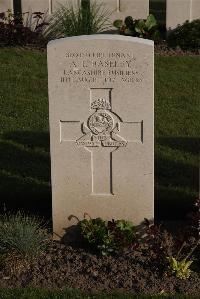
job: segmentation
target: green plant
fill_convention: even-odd
[[[46,230],[42,227],[42,223],[35,217],[27,216],[20,212],[14,215],[10,214],[0,215],[0,254],[10,254],[14,253],[24,257],[30,259],[37,256],[41,252],[45,245],[48,239],[48,235]]]
[[[130,16],[126,17],[124,21],[120,20],[115,20],[113,24],[119,31],[120,34],[131,36],[134,36],[142,38],[157,40],[159,37],[158,24],[154,16],[155,15],[150,14],[145,21],[144,19],[135,20]]]
[[[195,246],[192,247],[190,251],[185,258],[183,258],[179,260],[178,259],[184,248],[187,245],[186,242],[183,242],[182,246],[180,248],[176,257],[170,256],[171,257],[167,257],[167,259],[169,263],[169,270],[177,276],[175,277],[182,279],[186,279],[190,277],[192,271],[189,269],[191,265],[194,262],[191,260],[189,260],[189,258],[192,254],[194,251],[199,245],[200,240],[197,240]]]
[[[174,240],[172,236],[167,230],[163,229],[161,224],[155,224],[147,219],[145,217],[144,222],[144,234],[145,236],[143,244],[143,249],[154,262],[154,264],[157,264],[162,271],[166,271],[165,270],[167,266],[166,260],[166,256],[171,256],[173,252],[174,242]]]
[[[86,219],[86,218],[80,222],[81,231],[82,237],[86,240],[88,244],[92,245],[93,248],[98,251],[103,255],[106,255],[118,252],[129,246],[134,242],[135,238],[135,228],[130,221],[120,220],[105,221],[100,218],[92,219]]]
[[[38,44],[40,45],[44,43],[43,35],[42,35],[44,27],[49,24],[45,20],[46,16],[40,12],[19,14],[15,15],[9,10],[5,13],[0,13],[0,44],[4,46],[7,45],[11,46],[18,45],[29,45]]]
[[[169,269],[175,274],[177,278],[184,279],[186,279],[190,277],[191,271],[189,268],[191,265],[193,261],[189,260],[190,261],[186,261],[185,259],[178,261],[173,257],[168,257],[169,265]]]
[[[115,246],[113,236],[108,232],[107,227],[107,222],[101,219],[101,218],[98,218],[94,219],[88,219],[90,220],[85,219],[80,222],[81,232],[81,234],[86,241],[90,245],[95,249],[101,252],[102,255],[106,255],[113,252],[115,250]]]
[[[109,233],[113,235],[114,235],[114,240],[116,244],[117,249],[120,250],[127,247],[132,246],[135,241],[136,241],[135,228],[135,227],[131,221],[123,220],[111,220],[113,221],[108,221],[107,225]]]
[[[68,36],[87,35],[97,33],[110,28],[109,20],[110,12],[104,8],[104,6],[100,3],[94,2],[89,5],[87,1],[82,1],[82,4],[78,5],[78,7],[73,7],[72,3],[68,2],[67,6],[61,5],[52,16],[50,20],[50,24],[44,32],[45,36],[48,40]]]
[[[179,46],[180,48],[184,50],[191,49],[200,49],[200,19],[196,19],[198,20],[193,20],[192,22],[186,21],[183,25],[179,26],[173,30],[170,31],[167,38],[167,42],[170,47],[175,47]]]

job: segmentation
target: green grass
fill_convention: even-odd
[[[1,80],[0,97],[0,186],[1,210],[5,203],[6,209],[22,209],[49,215],[51,214],[50,168],[49,145],[48,108],[47,76],[46,54],[36,51],[31,51],[19,49],[0,49],[0,76]]]
[[[200,147],[200,123],[199,119],[200,111],[200,96],[199,91],[200,79],[199,75],[200,61],[200,57],[157,57],[155,68],[155,183],[156,213],[159,219],[181,219],[187,212],[198,193],[198,155]]]
[[[49,147],[48,106],[47,81],[46,54],[42,52],[12,48],[14,49],[0,49],[0,76],[1,80],[0,97],[0,206],[2,211],[4,206],[8,209],[23,209],[49,217],[51,213],[50,164]],[[155,62],[155,192],[156,218],[171,220],[182,219],[189,209],[198,193],[198,154],[200,142],[199,138],[200,126],[199,116],[200,110],[200,96],[199,92],[200,80],[199,72],[200,66],[200,57],[156,57]]]
[[[180,295],[129,295],[116,293],[108,294],[99,293],[94,294],[84,293],[80,291],[76,290],[49,290],[29,288],[26,288],[22,289],[10,289],[0,290],[0,299],[163,299],[161,298],[168,299],[180,299],[199,298],[194,296]]]

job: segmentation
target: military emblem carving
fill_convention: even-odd
[[[105,134],[111,132],[113,128],[114,122],[112,118],[108,113],[103,110],[101,112],[101,110],[90,116],[90,117],[88,120],[88,126],[92,133],[96,134],[94,135]]]
[[[84,122],[78,121],[60,121],[61,135],[61,141],[75,142],[77,146],[82,147],[91,152],[91,173],[92,181],[91,186],[92,190],[91,194],[100,195],[114,195],[113,189],[112,160],[112,153],[121,148],[125,148],[128,143],[137,142],[142,142],[143,121],[129,122],[123,121],[120,116],[113,112],[112,107],[112,98],[111,96],[112,88],[94,88],[90,90],[90,109],[91,113],[87,116]],[[76,135],[80,133],[77,133],[69,138],[67,136],[73,127],[77,128],[76,132],[80,132],[81,137]],[[101,184],[99,184],[99,177],[101,177]]]
[[[87,121],[82,124],[82,130],[84,135],[77,139],[76,142],[78,146],[86,146],[90,147],[94,146],[97,147],[101,146],[106,147],[124,147],[127,145],[127,141],[119,135],[120,128],[120,124],[121,120],[119,116],[112,112],[111,99],[98,98],[91,102],[90,107],[94,111],[89,117]]]

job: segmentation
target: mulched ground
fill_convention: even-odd
[[[200,49],[192,50],[194,51],[187,50],[183,50],[179,47],[175,48],[172,48],[168,47],[166,41],[163,40],[158,43],[155,43],[154,52],[155,50],[155,55],[166,56],[196,56],[200,55]]]
[[[150,294],[161,293],[169,293],[200,294],[200,274],[193,272],[189,279],[183,280],[178,279],[171,275],[167,275],[163,273],[156,264],[155,259],[153,262],[147,252],[143,254],[135,249],[132,253],[128,252],[122,255],[113,257],[109,256],[98,256],[88,252],[83,249],[76,249],[54,241],[48,247],[45,253],[44,252],[37,263],[36,261],[30,266],[22,265],[22,263],[16,264],[16,271],[12,272],[8,265],[0,268],[0,287],[20,287],[31,286],[49,288],[71,288],[80,289],[86,291],[119,291],[135,293],[146,293]]]

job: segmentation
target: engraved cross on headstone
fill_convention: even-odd
[[[77,146],[83,147],[91,153],[92,190],[92,195],[114,195],[113,189],[112,156],[113,152],[120,148],[125,148],[129,142],[143,142],[143,121],[132,122],[125,122],[115,113],[112,110],[111,88],[92,88],[90,91],[90,108],[92,112],[88,119],[83,124],[79,121],[70,121],[60,120],[60,142],[76,142]],[[80,136],[73,136],[71,139],[69,136],[74,129],[80,130]]]

